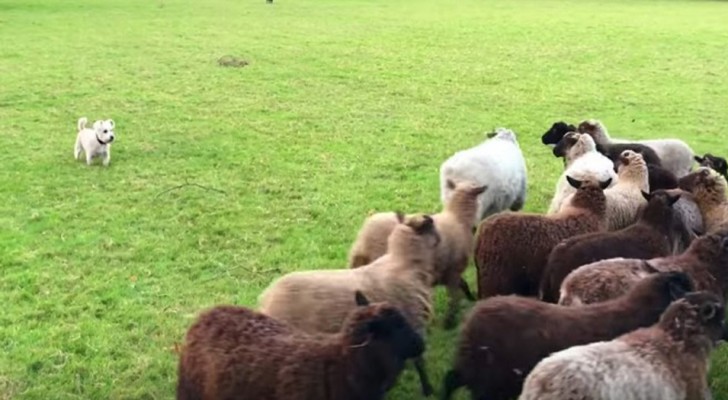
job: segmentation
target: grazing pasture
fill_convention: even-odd
[[[0,5],[0,293],[0,399],[172,399],[178,370],[175,348],[199,312],[218,303],[255,306],[259,293],[275,278],[294,269],[346,268],[348,251],[363,220],[371,210],[440,211],[439,164],[456,151],[480,143],[484,132],[503,125],[516,132],[528,166],[527,211],[545,212],[563,165],[539,139],[556,120],[601,119],[616,138],[678,137],[688,142],[698,154],[728,155],[728,3],[719,1],[465,0],[276,0],[271,5],[262,0],[1,0]],[[109,168],[72,160],[77,119],[114,119],[117,136]],[[425,359],[436,390],[451,364],[457,333],[441,329],[447,302],[445,289],[437,288],[437,319],[430,324]],[[710,376],[715,399],[728,399],[728,347],[716,351]],[[409,368],[388,398],[410,400],[420,395],[415,373]],[[465,274],[474,289],[474,267]]]

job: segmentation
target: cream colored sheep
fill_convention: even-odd
[[[305,332],[314,333],[334,333],[339,331],[345,318],[356,306],[353,297],[357,290],[364,291],[372,302],[387,302],[400,310],[414,329],[424,337],[426,324],[433,315],[432,296],[432,287],[435,280],[434,252],[440,240],[432,218],[425,215],[416,215],[407,218],[397,226],[388,238],[387,253],[370,264],[357,269],[299,271],[290,273],[274,281],[259,297],[260,311]],[[415,363],[419,373],[424,392],[433,392],[425,372],[423,360],[419,357]]]
[[[567,181],[567,176],[582,181],[610,181],[610,187],[616,184],[618,178],[614,170],[614,163],[596,150],[596,145],[591,136],[574,132],[570,132],[557,144],[553,151],[556,156],[565,158],[565,170],[557,182],[556,189],[548,210],[547,214],[554,214],[558,212],[568,196],[577,191]]]
[[[720,228],[728,224],[728,200],[726,197],[726,179],[717,172],[710,168],[706,167],[700,167],[695,171],[680,179],[680,188],[691,192],[694,196],[695,201],[700,209],[705,227],[706,233]]]
[[[478,196],[488,188],[484,186],[479,187],[469,182],[460,182],[456,186],[444,208],[440,213],[433,215],[436,229],[441,239],[436,251],[435,260],[435,285],[443,285],[447,287],[449,298],[449,308],[444,320],[445,327],[450,328],[455,326],[458,306],[463,291],[469,299],[475,300],[469,288],[462,275],[468,265],[473,249],[473,235],[471,225],[477,211],[478,203]],[[387,238],[396,225],[396,220],[402,218],[401,214],[391,213],[380,213],[374,215],[367,220],[361,230],[351,250],[350,267],[355,268],[365,260],[375,260],[384,254],[387,248]]]

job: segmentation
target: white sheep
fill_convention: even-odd
[[[477,226],[481,220],[493,214],[509,209],[513,211],[519,211],[525,204],[527,187],[527,177],[526,164],[515,134],[512,130],[504,128],[498,128],[493,132],[487,135],[489,139],[474,147],[457,152],[445,161],[440,168],[441,201],[443,205],[448,203],[457,184],[463,181],[472,182],[478,186],[487,186],[488,190],[479,196],[477,212],[472,226]]]
[[[616,400],[635,399],[686,400],[712,399],[707,381],[710,354],[720,340],[725,339],[724,308],[720,299],[715,295],[705,292],[694,292],[671,304],[661,316],[659,322],[651,327],[639,329],[612,340],[577,346],[555,353],[538,363],[527,377],[519,400],[548,400],[581,399]]]
[[[673,173],[679,178],[684,176],[690,173],[694,160],[694,152],[684,141],[677,139],[658,139],[631,141],[623,139],[611,139],[605,126],[598,120],[590,119],[579,124],[578,128],[579,132],[587,133],[593,137],[597,144],[622,143],[635,143],[644,145],[652,148],[660,159],[663,167]]]
[[[603,182],[611,179],[609,188],[613,186],[619,181],[614,169],[614,165],[612,161],[597,151],[595,141],[588,135],[570,132],[557,144],[553,151],[555,155],[565,159],[565,170],[557,182],[555,193],[548,210],[547,214],[554,214],[558,212],[568,196],[575,193],[576,189],[567,182],[567,175],[579,181],[595,181]]]

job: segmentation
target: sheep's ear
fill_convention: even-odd
[[[646,271],[652,274],[661,272],[653,266],[648,260],[643,260],[643,264],[645,268]]]
[[[368,299],[366,297],[361,291],[357,290],[355,292],[355,301],[358,307],[359,306],[368,306],[370,303]]]
[[[699,163],[701,163],[706,159],[704,158],[703,158],[697,155],[695,155],[694,158],[695,161]]]
[[[405,214],[404,213],[400,211],[396,211],[395,213],[396,217],[399,223],[403,223],[405,218]]]
[[[700,307],[700,314],[702,321],[706,322],[711,320],[718,314],[719,306],[715,303],[712,302],[704,304]]]
[[[652,194],[644,191],[641,191],[641,193],[644,199],[649,202],[652,197]]]
[[[582,186],[583,182],[567,175],[566,177],[569,184],[576,189],[578,189]]]
[[[446,182],[446,187],[449,189],[455,189],[456,184],[451,179],[447,179]]]
[[[602,182],[599,182],[599,185],[602,190],[608,188],[612,181],[612,178],[608,178],[608,179]]]
[[[481,185],[483,186],[473,188],[473,193],[477,195],[478,195],[484,192],[488,189],[488,185]]]

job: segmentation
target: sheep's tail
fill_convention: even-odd
[[[86,125],[88,121],[86,117],[82,117],[78,120],[77,125],[78,131],[80,131],[86,128]]]
[[[449,400],[452,396],[455,391],[464,385],[462,381],[461,377],[457,370],[453,369],[446,373],[445,377],[443,381],[443,390],[439,400]]]

